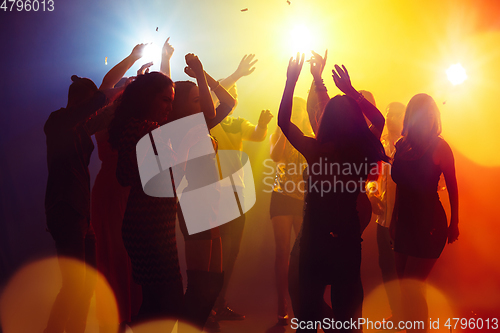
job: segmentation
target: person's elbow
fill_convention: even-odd
[[[285,133],[287,130],[290,123],[290,121],[282,118],[278,117],[278,122],[277,120],[278,125],[283,132]]]

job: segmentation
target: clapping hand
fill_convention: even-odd
[[[303,52],[301,56],[299,52],[298,52],[295,59],[292,57],[290,58],[288,67],[287,72],[287,81],[296,83],[300,74],[303,64],[305,56]]]
[[[184,69],[185,74],[186,74],[192,78],[196,78],[196,74],[194,73],[193,69],[187,66]]]
[[[201,62],[197,56],[191,53],[187,53],[189,54],[186,54],[185,59],[186,63],[189,68],[194,73],[195,77],[197,77],[204,74],[203,66]],[[185,68],[185,72],[188,73],[186,70]]]

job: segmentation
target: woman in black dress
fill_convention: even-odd
[[[133,278],[142,288],[143,300],[136,321],[154,318],[179,317],[183,301],[183,289],[178,258],[175,233],[175,221],[177,206],[177,198],[152,197],[144,193],[139,173],[136,146],[139,140],[153,130],[166,123],[171,110],[174,97],[174,84],[168,76],[158,72],[151,72],[137,77],[125,90],[120,103],[115,112],[115,117],[109,128],[109,141],[112,148],[118,151],[118,158],[116,174],[119,182],[122,186],[131,187],[122,226],[122,235],[125,247],[132,263]],[[165,187],[172,186],[170,178],[163,177],[159,179]]]
[[[458,191],[452,150],[446,142],[440,137],[441,127],[439,111],[435,102],[430,95],[417,94],[408,103],[404,120],[402,138],[397,142],[391,177],[397,184],[395,205],[390,229],[393,238],[397,272],[401,282],[403,307],[405,320],[422,320],[425,324],[429,315],[425,298],[424,283],[446,243],[453,243],[459,236],[458,221]],[[451,220],[449,225],[437,192],[441,173],[443,173],[449,195],[451,210]],[[425,327],[414,331],[426,331]]]

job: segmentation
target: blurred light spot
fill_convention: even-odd
[[[382,284],[373,289],[365,298],[363,304],[363,317],[375,322],[391,316],[391,310],[389,306],[386,290],[386,288],[398,292],[400,291],[400,280],[393,280],[386,285]],[[452,309],[446,296],[438,289],[432,285],[426,284],[426,298],[428,306],[428,317],[434,322],[439,319],[440,325],[439,329],[432,329],[432,332],[450,332],[444,325],[448,317],[449,318],[457,317],[457,315]],[[417,287],[421,283],[413,280],[408,279],[403,282]],[[376,330],[365,327],[364,332],[376,332]]]
[[[65,258],[48,258],[30,264],[20,269],[10,280],[6,286],[0,298],[0,323],[4,333],[22,333],[43,332],[46,326],[53,303],[61,287],[61,267],[71,274],[80,274],[97,275],[96,287],[100,292],[95,307],[106,310],[97,315],[91,306],[88,317],[87,324],[88,332],[99,326],[106,326],[116,333],[119,325],[118,312],[114,295],[105,278],[95,270],[91,268],[86,270],[84,264],[76,260]],[[98,321],[96,316],[100,317]]]
[[[460,65],[462,64],[458,63],[450,66],[446,71],[446,72],[448,79],[453,85],[457,85],[462,83],[467,79],[467,75],[465,69]]]
[[[133,333],[172,333],[176,332],[191,333],[197,333],[200,331],[191,325],[182,321],[178,322],[174,319],[169,319],[165,320],[159,320],[142,323],[138,325],[134,325],[132,328]]]

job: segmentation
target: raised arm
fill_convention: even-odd
[[[446,187],[448,191],[450,203],[451,213],[450,224],[448,230],[448,243],[452,243],[458,239],[459,233],[458,223],[459,221],[459,203],[458,188],[455,170],[454,158],[453,153],[449,145],[443,140],[442,141],[437,151],[439,155],[440,165],[442,171],[446,182]]]
[[[236,100],[232,96],[222,85],[207,73],[205,71],[205,76],[209,87],[215,94],[219,100],[220,104],[216,110],[216,114],[215,118],[211,119],[207,119],[207,125],[209,129],[214,127],[221,122],[224,118],[228,116],[236,104]],[[194,71],[189,67],[185,67],[184,71],[187,75],[191,77],[196,78]]]
[[[367,100],[365,99],[363,95],[353,88],[349,75],[346,68],[342,64],[342,68],[336,64],[334,68],[336,69],[332,70],[334,82],[339,89],[348,96],[356,100],[361,109],[363,113],[368,119],[374,127],[374,129],[371,129],[375,136],[380,139],[385,123],[385,119],[381,112],[372,104]]]
[[[170,37],[168,37],[163,46],[162,51],[162,55],[160,67],[160,72],[161,72],[171,78],[170,61],[174,51],[174,49],[172,46],[169,42]]]
[[[201,110],[204,114],[206,119],[213,119],[216,115],[214,104],[210,93],[209,88],[203,67],[201,62],[196,55],[189,53],[185,56],[187,66],[191,68],[194,73],[195,74],[199,90],[199,94]]]
[[[296,59],[290,58],[287,73],[287,79],[278,114],[278,125],[281,129],[286,137],[295,148],[307,158],[309,156],[315,152],[316,148],[316,141],[315,139],[304,136],[303,132],[295,125],[291,122],[291,118],[293,101],[293,96],[295,88],[304,60],[304,53],[301,57],[299,53],[297,53]]]
[[[313,82],[312,82],[307,101],[307,110],[311,126],[314,132],[317,133],[321,117],[326,105],[330,99],[326,87],[323,82],[322,77],[322,73],[326,63],[327,55],[327,49],[324,58],[312,50],[313,55],[309,61],[311,66],[310,70],[313,77]]]
[[[142,57],[142,54],[147,44],[137,44],[133,49],[130,55],[128,56],[119,63],[112,68],[105,76],[99,88],[101,90],[105,90],[113,88],[125,74],[132,66],[136,61]]]
[[[221,81],[220,83],[224,88],[228,89],[234,85],[241,77],[250,75],[255,69],[254,65],[258,60],[254,60],[256,54],[250,54],[244,56],[241,61],[234,73],[229,76]]]

